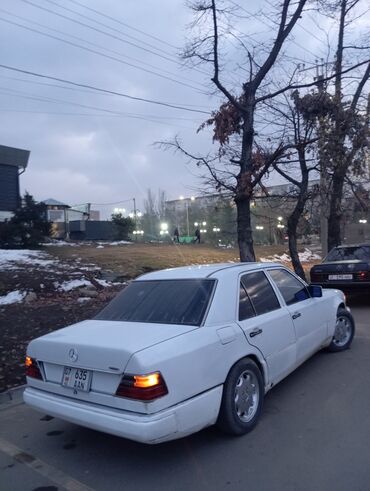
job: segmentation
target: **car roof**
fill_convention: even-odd
[[[192,265],[181,267],[166,269],[145,274],[136,279],[143,280],[181,279],[209,278],[216,273],[234,270],[236,275],[241,271],[245,272],[260,269],[265,269],[268,267],[273,266],[282,267],[283,265],[279,263],[267,262],[262,263],[256,262],[244,262],[240,263],[219,263],[200,265]]]

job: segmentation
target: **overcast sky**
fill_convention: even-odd
[[[147,188],[166,190],[169,200],[181,195],[190,196],[199,182],[196,177],[196,168],[187,165],[183,158],[153,147],[153,142],[171,139],[178,134],[192,152],[208,151],[212,147],[211,134],[207,131],[196,134],[197,127],[208,115],[200,113],[173,109],[70,86],[0,68],[0,106],[1,144],[29,149],[31,154],[28,168],[21,178],[21,186],[39,199],[54,198],[72,205],[79,203],[111,203],[136,198],[141,208]],[[201,111],[209,111],[219,104],[221,98],[209,95],[211,84],[207,68],[201,68],[205,73],[181,67],[177,55],[184,44],[192,14],[182,0],[123,0],[77,0],[112,18],[104,17],[86,9],[69,0],[1,0],[0,25],[1,64],[120,92],[134,96],[177,104]],[[312,66],[316,57],[326,56],[325,34],[316,27],[311,13],[296,30],[288,54]],[[272,32],[266,17],[262,23],[253,18],[243,20],[243,26],[254,39],[269,40]],[[327,31],[331,24],[321,19],[322,24]],[[250,8],[250,2],[239,1],[240,5]]]

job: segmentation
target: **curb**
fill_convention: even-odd
[[[4,392],[0,393],[0,406],[5,405],[15,404],[22,403],[23,401],[23,393],[26,387],[26,384],[19,386],[8,390]]]

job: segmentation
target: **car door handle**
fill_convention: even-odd
[[[300,312],[294,312],[292,316],[292,318],[293,320],[298,318],[302,315],[301,314]]]
[[[261,329],[257,328],[250,332],[249,336],[252,337],[254,337],[262,333],[264,331]]]

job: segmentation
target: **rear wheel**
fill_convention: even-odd
[[[333,338],[330,345],[329,344],[328,350],[332,352],[336,352],[345,350],[349,348],[352,342],[355,332],[355,325],[354,320],[351,314],[346,310],[342,308],[338,310],[337,317],[336,325]]]
[[[258,420],[263,406],[264,389],[263,379],[260,371],[256,364],[250,359],[247,358],[236,363],[230,372],[225,383],[220,411],[217,424],[224,432],[234,435],[240,435],[250,432],[256,425]]]

